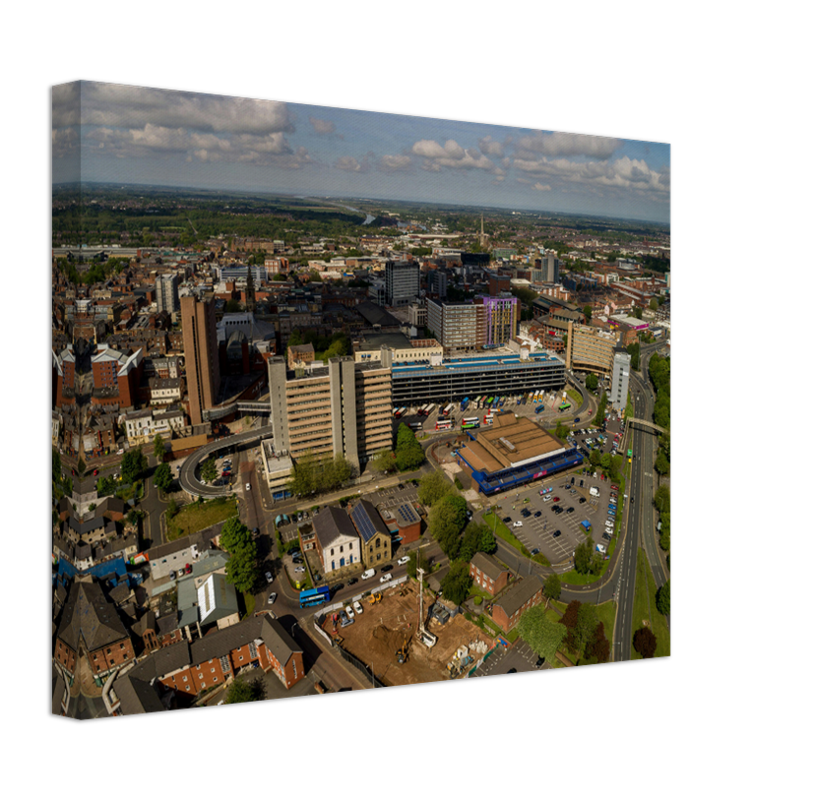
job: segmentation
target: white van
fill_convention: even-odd
[[[364,571],[361,576],[360,575],[361,580],[367,580],[375,576],[375,570],[373,569],[369,569],[365,571]]]
[[[600,493],[599,488],[595,486],[591,486],[589,490],[590,495],[594,497],[599,497]]]

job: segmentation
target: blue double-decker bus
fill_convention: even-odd
[[[301,608],[312,606],[322,605],[326,603],[330,600],[330,592],[329,587],[325,586],[313,589],[305,590],[300,593],[299,602]]]

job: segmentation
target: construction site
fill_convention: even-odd
[[[356,613],[352,624],[341,627],[339,610],[326,616],[323,625],[325,632],[343,648],[364,663],[385,686],[398,686],[463,677],[494,644],[494,640],[461,615],[451,616],[434,604],[436,597],[426,588],[420,597],[418,584],[409,581],[384,591],[377,591],[362,599],[363,614]]]

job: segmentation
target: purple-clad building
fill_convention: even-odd
[[[479,296],[475,301],[485,306],[486,335],[484,345],[488,347],[502,346],[508,343],[517,333],[519,315],[518,298],[508,293],[502,293],[498,296]]]

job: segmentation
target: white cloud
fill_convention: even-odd
[[[80,82],[73,82],[52,87],[52,129],[80,125]]]
[[[438,172],[444,167],[454,169],[480,169],[492,171],[496,169],[495,164],[477,149],[465,149],[454,140],[450,139],[445,142],[444,146],[432,140],[422,140],[415,142],[411,149],[412,153],[423,158],[422,170]]]
[[[513,166],[527,174],[561,181],[566,183],[582,185],[587,188],[601,188],[633,190],[655,196],[663,196],[666,200],[670,187],[670,170],[666,167],[658,172],[650,168],[644,160],[634,159],[624,156],[612,161],[599,161],[575,162],[564,158],[550,159],[544,157],[536,159],[524,158],[516,158],[513,162]]]
[[[548,134],[539,133],[532,136],[521,137],[518,141],[516,146],[518,151],[527,151],[552,157],[563,156],[585,156],[602,160],[610,158],[623,144],[622,140],[614,138],[556,132]]]
[[[546,191],[544,192],[552,191],[552,186],[548,185],[541,184],[540,182],[536,182],[533,186],[533,188],[539,191]]]
[[[490,135],[479,140],[479,149],[486,155],[500,158],[504,156],[504,148],[503,144],[495,140],[494,141]]]
[[[381,171],[390,172],[406,170],[411,168],[412,164],[412,160],[409,155],[383,155],[379,160],[378,166]]]
[[[335,133],[335,124],[330,121],[317,118],[310,116],[309,121],[316,133],[323,135],[329,135]]]
[[[344,156],[337,159],[338,160],[334,163],[334,167],[341,170],[352,172],[358,172],[361,170],[361,166],[355,158],[348,156]]]
[[[125,128],[142,128],[148,124],[168,128],[181,128],[222,133],[266,135],[275,132],[294,132],[294,126],[287,104],[282,102],[173,91],[102,83],[82,82],[81,87],[81,124]],[[67,91],[57,97],[60,110],[71,96]]]

